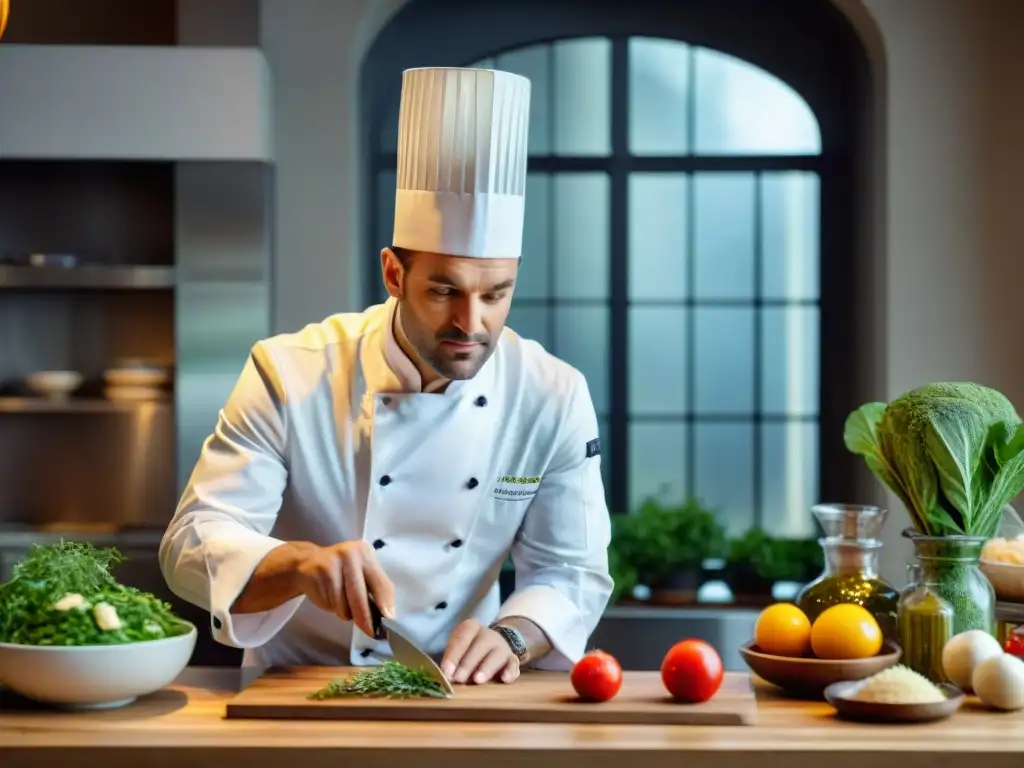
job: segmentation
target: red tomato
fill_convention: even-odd
[[[1015,632],[1009,636],[1005,644],[1004,650],[1008,653],[1021,658],[1024,658],[1024,635]]]
[[[670,694],[677,700],[694,703],[707,701],[714,696],[723,681],[724,673],[723,665],[719,655],[711,645],[698,639],[686,639],[674,645],[667,653],[662,663],[661,672],[663,684]]]
[[[604,651],[596,650],[587,653],[575,664],[571,672],[571,682],[578,695],[584,700],[598,702],[608,701],[618,693],[622,684],[622,668],[614,657]]]

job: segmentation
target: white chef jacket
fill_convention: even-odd
[[[490,359],[473,379],[452,381],[442,393],[423,393],[415,367],[395,342],[393,326],[396,303],[392,298],[361,313],[336,314],[319,323],[256,343],[203,449],[160,546],[160,565],[168,585],[179,597],[210,612],[213,637],[223,644],[246,649],[243,666],[374,664],[392,657],[386,641],[379,641],[300,596],[264,613],[234,614],[230,609],[262,558],[285,541],[309,541],[322,546],[361,538],[370,544],[395,587],[397,624],[424,650],[439,658],[457,624],[472,617],[485,625],[500,617],[523,616],[540,626],[554,647],[535,667],[566,670],[581,656],[612,592],[607,560],[610,524],[601,475],[598,424],[588,387],[582,373],[506,327]],[[498,575],[510,550],[516,569],[516,590],[500,605]]]

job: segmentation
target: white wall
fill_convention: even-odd
[[[357,106],[360,63],[378,31],[403,0],[261,0],[261,41],[273,73],[275,144],[277,163],[276,328],[288,331],[336,312],[361,308],[364,281],[362,268],[379,268],[379,254],[361,252],[361,222],[365,219],[358,176]]]
[[[885,325],[887,338],[886,399],[926,381],[969,379],[995,386],[1024,410],[1024,356],[1013,325],[1013,309],[1024,283],[1018,266],[1024,227],[1019,209],[1024,192],[1024,100],[1012,96],[1024,78],[1024,55],[1014,30],[1024,29],[1024,4],[1010,0],[864,0],[884,41],[887,98],[885,136],[887,157],[886,228],[884,255]],[[910,550],[898,534],[910,519],[891,495],[885,573],[902,583],[904,562]]]
[[[883,167],[872,169],[881,219],[873,252],[864,255],[878,264],[872,278],[878,297],[876,333],[884,340],[878,398],[889,398],[919,383],[940,379],[972,379],[996,386],[1024,409],[1024,360],[1015,330],[1015,305],[1023,281],[1014,266],[1024,219],[1018,209],[1024,188],[1024,100],[1014,97],[1024,79],[1024,53],[1013,30],[1024,29],[1024,3],[1017,0],[833,0],[852,19],[872,56],[885,109],[878,131]],[[278,160],[277,329],[287,330],[334,312],[360,308],[364,268],[377,269],[377,254],[359,252],[363,204],[356,174],[359,156],[356,104],[360,61],[377,31],[405,0],[262,0],[261,38],[274,75],[276,150]],[[907,523],[906,514],[889,498],[892,513],[884,570],[902,584],[906,547],[897,534]],[[877,493],[877,484],[867,480],[864,494]]]

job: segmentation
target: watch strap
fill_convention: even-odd
[[[501,635],[508,644],[514,655],[520,660],[526,655],[527,649],[525,641],[521,632],[515,628],[495,622],[489,628]]]

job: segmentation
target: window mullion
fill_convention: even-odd
[[[697,295],[695,283],[696,275],[696,228],[695,223],[696,203],[694,171],[687,173],[685,226],[686,242],[685,262],[687,311],[686,316],[686,358],[684,368],[684,375],[686,379],[686,412],[691,421],[686,426],[683,491],[684,497],[693,497],[697,495],[696,480],[696,424],[692,421],[696,408],[696,310],[694,302]],[[694,153],[696,125],[696,101],[695,50],[692,46],[689,50],[689,64],[687,68],[686,115],[688,156],[693,157]]]
[[[629,508],[629,400],[628,385],[629,363],[629,313],[628,194],[629,152],[628,146],[629,86],[628,37],[616,37],[611,40],[611,100],[610,250],[609,269],[610,322],[609,354],[610,404],[609,423],[612,461],[610,475],[609,501],[614,512],[627,512]]]
[[[753,524],[765,529],[763,452],[764,426],[763,366],[764,362],[762,331],[764,317],[763,294],[763,240],[764,236],[763,207],[763,192],[764,176],[758,172],[755,176],[754,193],[754,280],[753,335],[753,360],[752,369],[754,404],[753,443],[752,449],[753,485]]]
[[[547,342],[553,355],[559,355],[557,335],[558,295],[556,260],[559,256],[556,252],[557,213],[555,174],[549,171],[545,176],[547,196],[546,214],[547,218],[546,244],[547,252],[547,290],[550,301],[546,315]],[[548,44],[546,52],[548,80],[547,87],[547,102],[545,106],[548,115],[547,126],[547,146],[550,153],[555,154],[556,134],[555,118],[557,102],[557,60],[554,44]],[[531,163],[528,158],[528,170]]]

